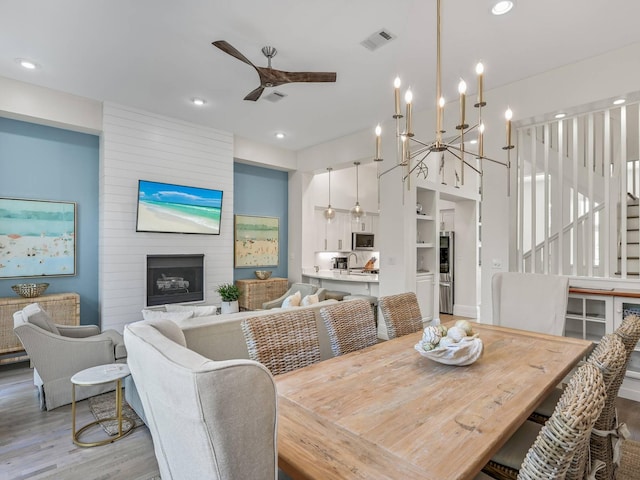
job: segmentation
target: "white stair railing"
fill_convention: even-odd
[[[512,170],[513,211],[517,212],[514,226],[517,243],[512,248],[510,269],[517,271],[609,278],[627,278],[627,274],[638,274],[628,268],[627,216],[626,209],[628,192],[637,197],[640,193],[640,148],[640,109],[637,102],[602,110],[590,112],[548,122],[521,126],[517,130],[517,159]]]

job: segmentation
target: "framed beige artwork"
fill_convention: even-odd
[[[236,268],[249,267],[265,267],[278,266],[279,256],[279,217],[273,217],[253,216],[247,215],[234,215],[234,264]]]

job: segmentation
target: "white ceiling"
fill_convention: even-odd
[[[428,109],[435,100],[435,22],[436,0],[87,0],[0,0],[0,75],[99,100],[105,100],[222,129],[253,140],[295,150],[371,127],[391,116],[393,107],[392,80],[398,75],[413,89],[415,109]],[[640,2],[633,0],[519,0],[514,11],[500,18],[489,15],[489,0],[442,0],[443,84],[445,98],[456,97],[458,78],[465,77],[472,94],[475,90],[474,67],[479,58],[484,62],[486,90],[639,41]],[[256,65],[267,66],[260,49],[267,44],[279,49],[272,67],[290,71],[336,71],[337,83],[288,84],[276,88],[288,97],[275,104],[264,99],[270,88],[257,103],[242,98],[260,84],[254,69],[210,45],[214,40],[226,40]],[[361,41],[383,27],[398,38],[373,53],[360,45]],[[14,60],[19,57],[31,59],[42,67],[34,71],[23,70]],[[209,102],[197,109],[189,99],[200,96]],[[287,132],[284,140],[275,139],[275,131]]]

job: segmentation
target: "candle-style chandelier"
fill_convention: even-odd
[[[511,143],[511,124],[512,112],[509,107],[505,113],[506,127],[506,145],[502,148],[507,151],[507,159],[503,161],[493,159],[484,155],[484,124],[482,120],[482,109],[486,104],[483,94],[483,84],[484,66],[480,61],[476,67],[478,87],[477,100],[473,107],[478,108],[478,120],[475,125],[466,124],[466,83],[462,78],[458,86],[460,109],[460,121],[455,127],[458,132],[452,139],[444,139],[445,130],[443,129],[445,100],[442,94],[441,76],[441,0],[437,0],[437,42],[436,71],[436,123],[435,140],[425,142],[416,138],[412,128],[412,108],[413,96],[410,89],[406,90],[405,99],[406,106],[404,116],[401,111],[400,92],[401,80],[397,77],[394,82],[394,100],[395,108],[393,116],[396,126],[396,152],[397,160],[396,165],[378,174],[378,178],[398,167],[404,167],[403,181],[410,189],[410,176],[415,171],[426,179],[429,173],[426,158],[432,154],[440,154],[439,174],[441,183],[445,185],[445,155],[448,151],[455,159],[454,166],[455,188],[464,185],[465,165],[479,174],[482,182],[484,160],[507,167],[507,190],[509,190],[510,152],[514,147]],[[381,128],[379,124],[375,129],[376,143],[374,162],[379,162],[383,160],[381,153]],[[477,151],[470,151],[465,145],[465,141],[473,132],[477,133]]]

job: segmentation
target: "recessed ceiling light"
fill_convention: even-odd
[[[478,143],[477,139],[473,139],[472,141],[471,139],[469,143],[472,144],[476,144]]]
[[[564,113],[557,113],[555,116],[556,119],[560,119],[565,117],[567,115]]]
[[[37,69],[40,66],[34,62],[33,61],[22,58],[16,58],[15,61],[21,66],[26,69],[33,70]]]
[[[622,98],[618,99],[617,99],[612,103],[615,105],[619,105],[624,104],[626,100]]]
[[[502,15],[507,13],[512,10],[515,4],[515,0],[500,0],[492,3],[491,12],[494,15]]]
[[[193,104],[198,106],[202,106],[206,104],[206,102],[204,99],[198,98],[194,98],[191,100]]]
[[[286,135],[282,132],[278,132],[275,134],[276,138],[281,139],[285,138]]]

